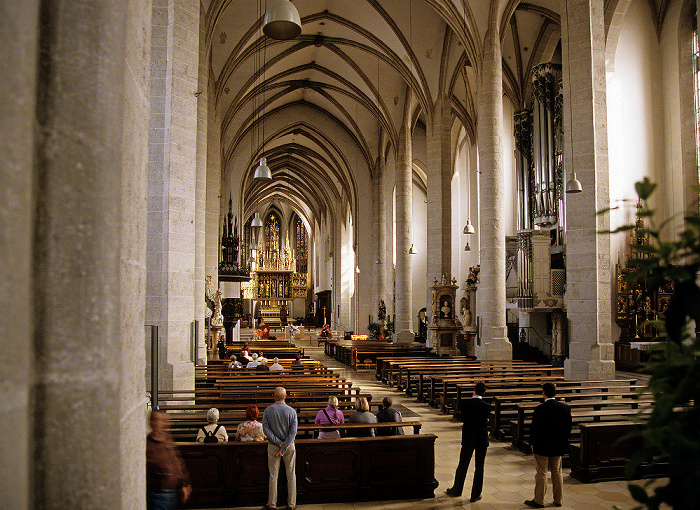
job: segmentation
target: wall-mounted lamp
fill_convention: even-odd
[[[412,243],[408,252],[410,254],[415,254],[417,253],[415,249],[413,244]]]
[[[576,172],[572,172],[572,176],[570,180],[567,181],[566,186],[566,193],[569,194],[578,193],[582,192],[582,186],[580,182],[576,176]]]
[[[356,266],[355,271],[358,275],[361,271],[359,267],[359,266],[360,265]]]
[[[287,40],[295,38],[300,35],[302,29],[299,12],[289,0],[273,0],[268,7],[264,17],[263,31],[265,35],[273,39],[282,40]]]

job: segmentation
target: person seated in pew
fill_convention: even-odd
[[[315,424],[336,424],[336,425],[345,423],[343,412],[337,409],[339,402],[336,396],[330,396],[328,400],[328,406],[318,412],[315,418]],[[340,432],[337,428],[336,430],[318,430],[318,439],[340,438],[341,436]]]
[[[370,410],[368,402],[365,397],[358,397],[355,402],[355,406],[356,412],[354,413],[348,418],[347,423],[377,423],[377,418]],[[364,429],[348,430],[348,436],[361,437],[375,437],[375,428],[368,428]]]
[[[235,437],[236,441],[265,441],[265,437],[263,431],[262,424],[257,421],[259,413],[258,406],[251,404],[246,408],[246,420],[238,425]]]
[[[284,367],[279,363],[279,359],[280,358],[276,357],[273,359],[273,363],[269,368],[270,371],[284,371]]]
[[[384,397],[382,402],[383,408],[377,413],[376,417],[378,422],[402,422],[402,417],[400,411],[392,407],[393,402],[391,397]],[[376,430],[377,435],[405,435],[402,427],[396,426],[398,427],[380,428]]]
[[[297,369],[302,368],[303,364],[303,362],[302,357],[300,352],[295,353],[295,358],[292,363],[292,369]]]
[[[247,344],[248,343],[244,343],[243,347],[240,352],[241,359],[242,358],[246,360],[246,362],[247,362],[251,360],[251,353],[250,349]]]
[[[260,363],[258,359],[258,355],[257,353],[253,353],[251,357],[251,359],[247,364],[245,368],[249,369],[253,369],[257,367]]]
[[[258,355],[258,360],[261,364],[262,363],[264,362],[267,366],[268,361],[269,360],[265,357],[263,352],[261,350]]]
[[[269,371],[270,369],[271,368],[267,366],[267,362],[266,358],[262,358],[262,359],[255,369],[255,370],[260,371]]]
[[[235,355],[231,355],[230,359],[230,363],[228,365],[228,369],[242,368],[241,362],[237,361],[237,356]]]
[[[197,442],[228,442],[228,433],[223,425],[218,424],[219,416],[219,412],[217,408],[211,408],[207,413],[207,425],[199,429],[197,437]]]

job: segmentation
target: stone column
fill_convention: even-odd
[[[192,323],[195,319],[195,299],[203,297],[195,293],[195,237],[197,168],[196,164],[197,112],[199,37],[199,2],[195,0],[153,0],[151,91],[152,105],[149,168],[149,219],[147,297],[146,323],[159,325],[160,349],[159,377],[161,388],[188,389],[194,385],[193,364],[191,360]]]
[[[372,306],[373,314],[377,311],[380,300],[384,299],[386,304],[391,302],[389,291],[387,287],[387,253],[386,246],[387,224],[386,195],[385,162],[383,150],[384,136],[380,135],[378,150],[378,157],[374,181],[374,213],[373,223],[376,241],[375,245],[376,253],[376,258],[374,265],[374,293]]]
[[[3,182],[18,194],[2,204],[3,221],[7,208],[24,200],[24,213],[17,218],[12,242],[12,251],[23,255],[23,262],[31,265],[31,273],[17,273],[24,283],[1,294],[21,303],[20,316],[1,321],[9,327],[19,321],[11,336],[12,349],[2,349],[21,364],[31,355],[26,377],[32,378],[30,386],[16,387],[17,394],[3,400],[5,409],[16,414],[2,422],[12,424],[13,450],[5,464],[25,464],[2,482],[12,489],[3,500],[3,507],[52,509],[137,508],[145,507],[145,368],[144,331],[147,137],[149,104],[150,2],[88,0],[43,3],[38,14],[32,2],[18,4],[12,18],[21,23],[6,49],[13,53],[13,70],[5,75],[15,81],[3,100],[20,99],[10,110],[3,105],[2,121],[7,142],[19,135],[17,148],[27,157],[18,176]],[[4,165],[20,161],[8,149]],[[8,256],[9,269],[23,269]],[[12,379],[3,377],[3,391],[12,385]],[[17,366],[3,360],[2,367],[16,370]],[[32,41],[39,41],[40,52],[36,55]],[[14,476],[21,479],[17,486],[12,484]]]
[[[564,126],[566,179],[575,170],[584,192],[566,195],[567,223],[566,243],[567,247],[567,315],[571,323],[570,331],[569,358],[565,363],[566,377],[576,379],[605,379],[614,377],[614,350],[611,341],[611,288],[610,243],[609,236],[597,233],[610,227],[608,215],[596,216],[596,211],[609,205],[609,192],[606,91],[604,8],[603,0],[567,0],[564,5],[562,21],[564,72]]]
[[[412,322],[411,306],[412,300],[411,256],[409,252],[412,241],[412,138],[411,113],[412,95],[409,89],[406,95],[403,120],[399,135],[398,158],[396,172],[396,283],[395,287],[396,297],[395,324],[396,342],[413,342],[415,337],[411,328]]]
[[[29,474],[34,470],[34,444],[33,387],[35,378],[36,356],[34,341],[35,319],[33,263],[34,220],[37,212],[35,201],[37,170],[34,165],[37,82],[37,60],[39,37],[39,2],[34,0],[12,4],[11,15],[4,18],[0,36],[0,70],[3,77],[0,82],[0,145],[3,156],[0,162],[0,259],[0,321],[5,332],[0,337],[0,399],[3,403],[0,413],[0,433],[11,440],[3,442],[0,448],[0,479],[6,488],[3,492],[3,507],[20,509],[32,508],[32,486],[36,483]]]
[[[485,36],[478,104],[478,141],[480,177],[480,195],[481,207],[478,232],[480,240],[480,271],[477,295],[477,312],[481,322],[481,345],[476,348],[477,357],[485,359],[512,359],[512,347],[507,338],[506,319],[505,262],[505,214],[504,209],[505,195],[503,169],[503,148],[502,59],[498,20],[498,2],[492,2],[489,18],[489,26]]]
[[[204,11],[199,15],[199,51],[198,84],[196,92],[197,123],[196,146],[196,181],[195,204],[195,296],[194,317],[198,324],[196,342],[197,364],[207,364],[207,354],[205,340],[205,284],[206,232],[207,174],[207,155],[208,101],[209,97],[208,84],[209,79],[207,54],[205,38],[206,27]]]
[[[450,99],[441,93],[435,104],[432,121],[428,135],[427,204],[427,215],[429,219],[427,226],[427,279],[430,283],[436,278],[439,282],[444,274],[449,279],[453,276],[451,269],[452,212],[451,193],[452,165],[450,120],[451,122]],[[430,302],[431,291],[429,287],[425,302]]]

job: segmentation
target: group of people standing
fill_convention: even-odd
[[[525,505],[535,508],[544,508],[544,498],[546,491],[546,472],[550,470],[553,489],[553,502],[555,507],[561,507],[563,496],[562,456],[568,454],[569,448],[568,438],[572,428],[572,418],[569,406],[555,399],[556,389],[554,383],[544,383],[542,389],[544,402],[535,408],[530,429],[530,442],[534,456],[536,470],[534,495],[533,499],[524,501]],[[461,450],[453,486],[445,491],[450,496],[457,497],[461,496],[467,472],[472,456],[476,459],[470,502],[480,501],[482,494],[485,459],[489,443],[488,422],[492,406],[483,399],[487,388],[481,381],[474,386],[473,397],[463,404],[460,413],[463,419]]]

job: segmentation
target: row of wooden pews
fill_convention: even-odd
[[[400,436],[351,437],[329,440],[312,439],[314,431],[340,429],[344,435],[349,436],[371,427],[377,429],[396,427],[395,423],[325,425],[315,425],[316,412],[325,407],[329,396],[336,395],[340,402],[339,407],[347,416],[354,412],[354,400],[361,395],[370,400],[370,410],[376,413],[382,404],[372,401],[372,396],[334,371],[314,360],[304,359],[302,365],[291,365],[291,359],[280,359],[284,372],[275,372],[228,368],[227,360],[213,360],[208,366],[195,368],[195,389],[188,391],[159,391],[160,409],[171,417],[171,432],[178,444],[192,477],[193,493],[186,508],[224,507],[265,504],[268,480],[266,442],[244,443],[233,441],[237,425],[245,420],[245,410],[251,402],[259,407],[261,417],[267,406],[273,404],[273,390],[278,386],[284,386],[288,392],[286,402],[296,410],[298,418],[297,449],[297,487],[299,503],[425,498],[433,497],[437,482],[434,476],[434,452],[435,434],[421,434],[420,420],[404,420],[401,425],[414,433]],[[206,424],[206,413],[212,406],[220,410],[219,423],[227,428],[230,438],[228,443],[207,444],[194,442],[200,428]],[[286,484],[283,468],[280,473],[280,499],[284,498]]]
[[[623,419],[642,417],[650,411],[652,402],[649,397],[641,396],[639,390],[645,386],[637,383],[637,378],[624,378],[609,380],[565,380],[563,369],[551,366],[512,360],[480,361],[463,357],[442,358],[385,356],[377,358],[376,377],[419,401],[440,409],[445,414],[454,414],[459,418],[460,402],[471,397],[475,383],[482,380],[487,386],[486,398],[492,402],[491,435],[500,440],[510,439],[514,446],[529,454],[529,428],[534,408],[542,402],[542,383],[549,381],[557,385],[557,398],[564,401],[571,407],[574,425],[572,439],[572,474],[584,481],[624,477],[624,458],[614,457],[613,452],[632,451],[629,443],[620,442],[627,446],[609,449],[610,455],[606,456],[606,450],[600,447],[600,436],[607,434],[609,445],[623,437],[625,428],[619,425]],[[660,471],[649,468],[642,476],[658,475]],[[604,463],[604,469],[597,469],[596,462]],[[590,441],[597,441],[598,445],[590,445]]]
[[[357,340],[323,339],[318,339],[325,344],[324,349],[325,354],[356,370],[367,370],[376,369],[378,357],[386,356],[399,357],[409,357],[417,355],[425,356],[432,356],[429,349],[423,344],[415,342],[398,344],[385,341]]]

